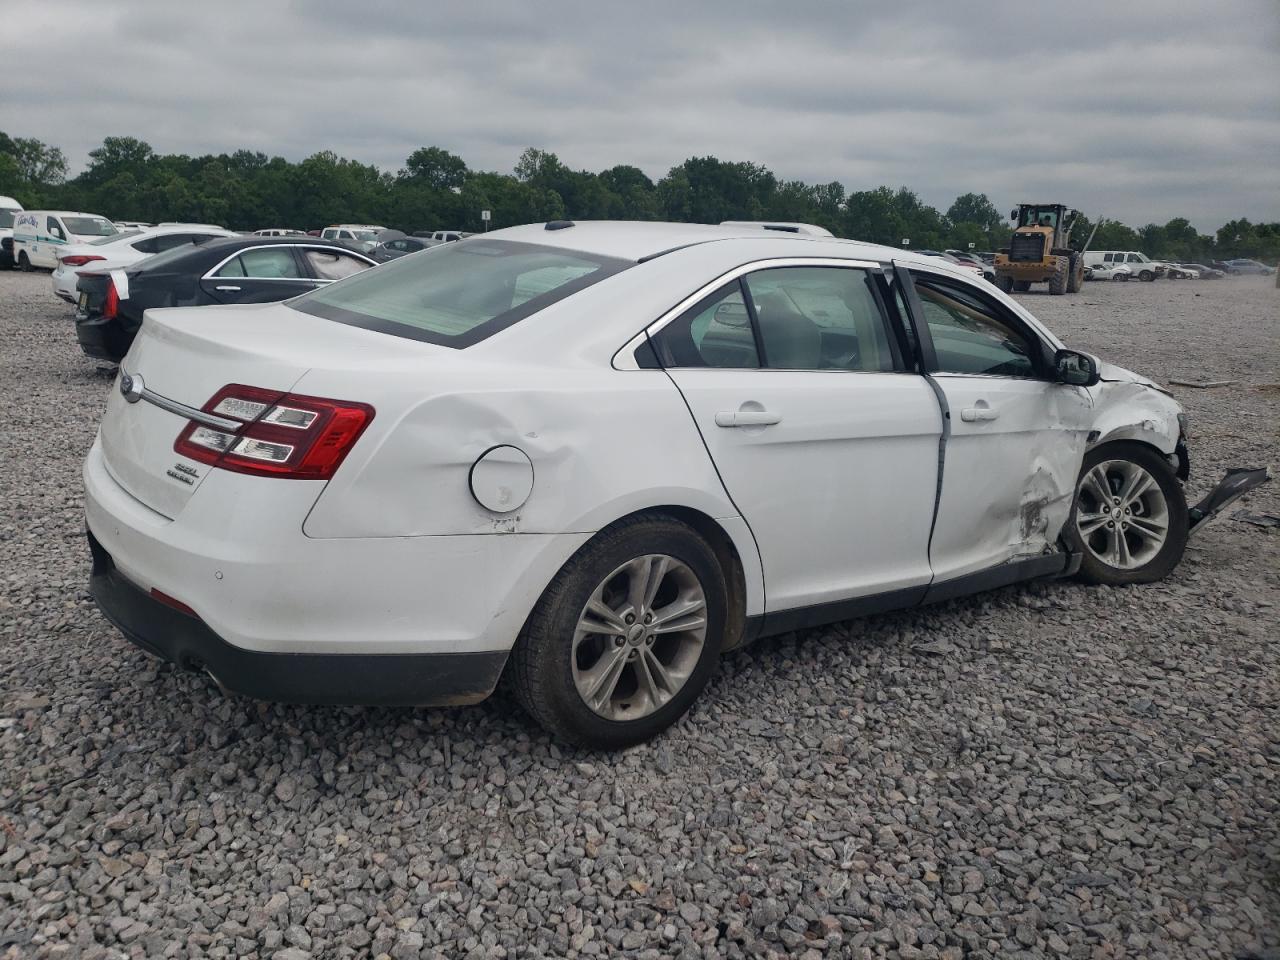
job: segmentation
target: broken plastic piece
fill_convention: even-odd
[[[1233,513],[1231,518],[1238,521],[1261,527],[1268,528],[1280,527],[1280,518],[1273,515],[1263,514],[1250,514],[1243,511],[1238,511]]]
[[[1204,381],[1199,382],[1174,379],[1169,379],[1168,384],[1201,389],[1205,389],[1229,386],[1238,383],[1238,380]]]
[[[1197,504],[1189,509],[1190,531],[1193,535],[1222,510],[1248,492],[1271,479],[1269,469],[1265,468],[1238,468],[1229,470],[1216,487],[1203,499]]]

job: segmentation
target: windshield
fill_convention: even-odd
[[[124,239],[128,237],[139,235],[142,231],[137,229],[129,229],[114,235],[105,236],[95,240],[89,241],[89,245],[98,246],[113,243]]]
[[[97,236],[102,237],[113,236],[119,232],[113,223],[103,218],[93,217],[64,217],[63,222],[70,233],[79,236]]]
[[[20,209],[0,208],[0,228],[13,228],[16,214],[22,212]]]
[[[358,230],[353,231],[355,238],[362,241],[370,241],[378,239],[376,231],[368,230]]]
[[[1058,222],[1058,214],[1056,210],[1031,207],[1023,211],[1021,222],[1021,226],[1043,226],[1056,227]]]
[[[509,241],[475,240],[439,248],[430,256],[402,258],[291,300],[289,307],[338,322],[406,338],[459,348],[469,346],[516,322],[631,265],[626,261],[546,246]]]

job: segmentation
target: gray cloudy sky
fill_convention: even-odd
[[[1236,216],[1280,221],[1280,2],[1269,0],[971,3],[735,2],[418,2],[414,0],[219,0],[214,4],[143,0],[5,0],[0,9],[0,63],[5,63],[0,130],[61,145],[77,171],[105,135],[137,135],[160,152],[209,153],[247,147],[297,160],[323,148],[395,171],[417,145],[439,145],[461,155],[472,168],[510,171],[524,146],[547,148],[577,170],[634,162],[655,179],[690,155],[762,162],[783,179],[843,182],[847,189],[907,185],[944,210],[958,193],[985,191],[1002,210],[1021,200],[1060,201],[1138,225],[1182,215],[1207,232]]]

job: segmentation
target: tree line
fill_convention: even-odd
[[[569,169],[555,154],[535,148],[525,150],[511,173],[471,170],[460,156],[433,145],[414,150],[395,174],[324,150],[296,163],[250,150],[196,157],[156,153],[150,145],[133,137],[106,137],[81,174],[69,179],[67,159],[58,147],[0,132],[0,194],[13,196],[27,207],[85,210],[118,220],[203,222],[244,230],[278,226],[306,229],[341,222],[378,223],[408,231],[430,229],[482,230],[481,210],[491,210],[491,228],[558,218],[661,220],[714,223],[724,220],[785,220],[819,224],[840,236],[898,246],[907,238],[913,248],[994,250],[1008,243],[1010,223],[985,194],[965,193],[943,212],[923,202],[912,189],[883,187],[850,192],[838,181],[818,184],[781,180],[760,164],[693,156],[655,182],[636,166],[620,165],[598,172]],[[1243,218],[1226,223],[1213,235],[1200,234],[1186,218],[1175,218],[1163,225],[1151,224],[1135,229],[1112,219],[1101,222],[1090,246],[1095,249],[1137,249],[1157,258],[1180,260],[1250,257],[1273,261],[1280,257],[1280,223],[1253,223]],[[1095,225],[1081,216],[1072,229],[1072,246],[1080,249]]]

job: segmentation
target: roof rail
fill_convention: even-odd
[[[791,234],[821,237],[834,237],[830,231],[818,225],[796,222],[772,221],[724,221],[719,225],[729,227],[746,227]]]

